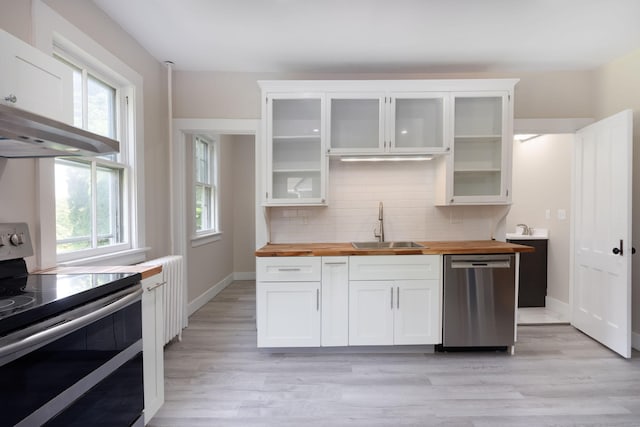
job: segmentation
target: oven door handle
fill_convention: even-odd
[[[47,343],[92,323],[102,318],[114,313],[141,298],[143,291],[140,287],[136,291],[114,301],[105,306],[76,318],[71,319],[55,325],[26,337],[7,344],[0,347],[0,358],[4,357],[28,348],[38,346],[43,343]]]

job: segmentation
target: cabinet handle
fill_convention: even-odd
[[[392,311],[393,309],[393,287],[391,287],[390,289],[391,293],[390,291],[391,298],[391,302],[390,307]]]
[[[316,289],[316,308],[318,312],[319,310],[319,289]]]
[[[346,265],[347,262],[345,261],[341,261],[343,262],[324,262],[325,265]]]
[[[10,95],[5,97],[4,100],[11,103],[15,103],[17,102],[17,98],[14,94],[10,94]]]
[[[285,272],[290,272],[301,271],[301,268],[278,268],[278,271]]]
[[[397,308],[399,311],[400,305],[400,289],[401,288],[397,287],[397,299],[396,297],[397,303]]]
[[[166,284],[166,282],[159,282],[155,284],[147,287],[146,289],[147,291],[151,291],[157,288]]]

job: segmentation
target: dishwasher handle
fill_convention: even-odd
[[[511,268],[511,263],[508,259],[506,260],[476,261],[451,261],[451,269],[486,269],[507,268]]]

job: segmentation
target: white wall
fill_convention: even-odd
[[[506,214],[507,207],[434,207],[435,161],[396,163],[345,163],[335,159],[330,162],[329,205],[325,207],[291,208],[270,208],[271,230],[271,242],[342,242],[375,240],[373,231],[378,225],[378,205],[381,200],[384,205],[385,240],[452,240],[491,239],[498,221]]]
[[[533,228],[545,228],[549,230],[548,253],[548,275],[547,296],[569,304],[569,282],[571,191],[571,167],[573,152],[573,134],[545,135],[524,142],[514,141],[513,153],[512,206],[507,218],[507,230],[513,232],[517,223],[523,223]],[[559,219],[558,210],[565,210],[566,220]],[[546,218],[546,209],[550,210],[550,218]]]

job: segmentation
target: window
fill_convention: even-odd
[[[195,236],[208,235],[219,232],[218,223],[217,188],[217,168],[216,142],[204,136],[198,135],[193,137],[193,167],[194,171],[193,190],[193,194],[194,202],[193,206],[194,232]]]
[[[82,258],[127,249],[131,247],[126,220],[129,216],[126,211],[125,194],[130,168],[127,162],[126,137],[127,132],[123,125],[127,106],[127,97],[123,96],[117,84],[111,83],[73,58],[57,52],[55,57],[70,67],[73,75],[74,125],[98,134],[120,140],[120,153],[91,158],[57,158],[55,165],[56,242],[58,258],[64,260]]]

